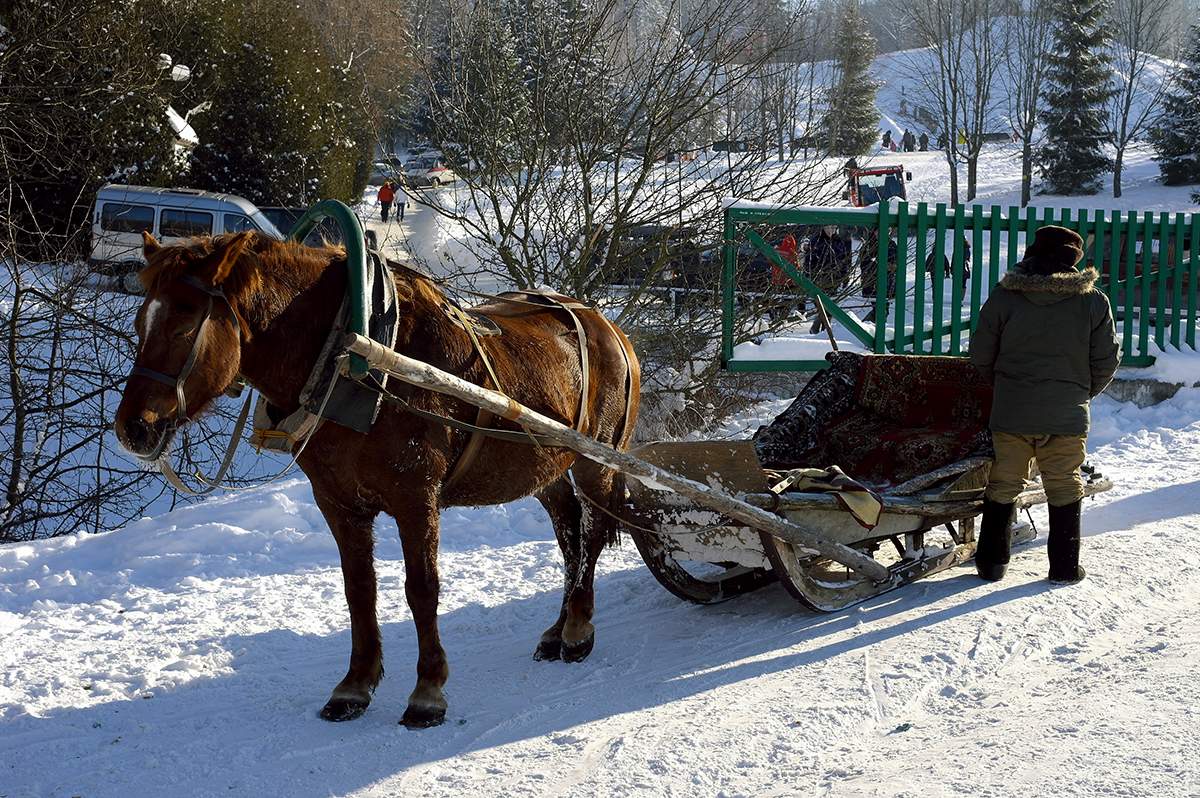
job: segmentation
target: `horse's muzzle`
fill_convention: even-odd
[[[134,417],[127,420],[118,436],[123,446],[140,461],[150,463],[159,460],[167,449],[174,436],[176,425],[165,419],[150,424],[140,417]]]

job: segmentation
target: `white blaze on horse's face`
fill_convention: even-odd
[[[147,306],[143,319],[142,342],[139,348],[139,352],[144,348],[152,333],[160,313],[166,304],[159,298],[154,298]]]

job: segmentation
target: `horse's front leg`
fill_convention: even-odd
[[[348,507],[322,492],[314,484],[314,496],[335,538],[339,550],[346,597],[351,619],[352,650],[347,674],[334,689],[330,698],[320,713],[321,718],[332,721],[342,721],[356,718],[363,714],[370,702],[375,688],[383,675],[382,644],[376,613],[377,586],[373,555],[373,524],[376,511]]]
[[[405,561],[406,578],[405,587],[407,600],[414,619],[418,642],[417,682],[400,723],[410,728],[424,728],[441,724],[444,720],[447,704],[442,688],[447,680],[449,671],[444,650],[441,645],[437,622],[439,594],[438,554],[439,518],[435,497],[431,494],[414,498],[411,504],[392,512],[399,528]]]

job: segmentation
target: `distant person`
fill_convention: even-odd
[[[397,211],[399,221],[404,221],[407,200],[406,199],[406,195],[402,189],[400,189],[395,199]]]
[[[970,343],[970,360],[994,386],[990,424],[995,454],[988,479],[975,559],[979,577],[993,582],[1004,577],[1010,557],[1012,520],[1015,498],[1024,490],[1032,462],[1036,459],[1049,505],[1048,561],[1050,582],[1069,585],[1085,578],[1085,570],[1079,565],[1083,484],[1080,468],[1084,460],[1090,419],[1089,404],[1111,381],[1120,361],[1120,347],[1108,298],[1094,287],[1098,277],[1096,269],[1075,270],[1084,253],[1083,239],[1072,230],[1052,225],[1039,228],[1023,259],[998,284],[983,307]]]
[[[919,149],[922,153],[928,151],[929,147],[929,137],[926,132],[922,132],[918,140],[919,144]]]
[[[831,299],[835,299],[849,273],[851,254],[850,244],[840,236],[836,225],[824,225],[808,241],[805,271],[809,279]],[[824,327],[818,314],[809,333],[815,334],[821,331]]]
[[[873,300],[877,298],[877,290],[878,270],[877,266],[878,254],[877,234],[871,233],[864,238],[860,269],[860,283],[861,295],[865,298]],[[887,248],[887,258],[886,295],[888,300],[893,300],[896,295],[896,276],[898,265],[898,248],[896,239],[889,237]],[[876,305],[873,301],[863,321],[871,323],[876,321]]]
[[[785,235],[775,249],[783,259],[795,267],[798,263],[798,243],[794,235],[790,232]],[[771,285],[775,287],[786,287],[794,284],[787,272],[772,261]]]
[[[964,235],[959,242],[959,246],[962,253],[962,270],[960,276],[961,289],[965,292],[967,281],[971,275],[970,261],[971,257],[971,245]],[[926,260],[925,268],[931,280],[938,278],[938,270],[934,252],[932,248]],[[952,253],[943,254],[941,273],[944,278],[949,279],[953,277],[953,269],[951,257]]]
[[[946,150],[948,142],[946,135],[943,133],[939,133],[937,140],[937,148],[940,150]]]
[[[391,180],[386,180],[380,188],[377,197],[381,207],[381,218],[383,222],[387,223],[390,210],[394,200],[396,192],[395,187]]]
[[[806,305],[805,297],[799,286],[784,269],[772,261],[770,283],[772,288],[787,297],[773,308],[772,317],[788,317],[796,306],[802,314]],[[799,245],[795,236],[789,231],[775,248],[778,254],[787,262],[798,269],[799,259]]]
[[[885,149],[893,149],[892,140],[892,132],[890,129],[884,131],[882,139],[882,147]]]

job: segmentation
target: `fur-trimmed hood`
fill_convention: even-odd
[[[999,286],[1010,291],[1027,294],[1046,294],[1053,295],[1052,300],[1064,299],[1070,296],[1087,294],[1092,290],[1099,277],[1097,270],[1090,267],[1081,271],[1056,272],[1048,275],[1037,274],[1024,270],[1019,263],[1013,270],[1008,272],[1000,282]]]

